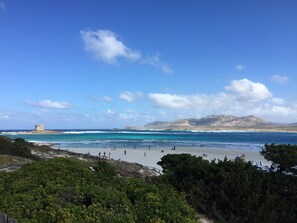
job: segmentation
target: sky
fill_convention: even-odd
[[[297,0],[291,0],[120,0],[75,0],[50,0],[38,1],[0,0],[0,129],[32,129],[35,124],[44,124],[46,129],[87,129],[120,128],[127,126],[142,126],[153,121],[171,121],[184,118],[200,118],[206,116],[219,114],[241,116],[254,115],[269,121],[282,123],[297,122]]]

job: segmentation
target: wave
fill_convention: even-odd
[[[105,131],[99,131],[95,130],[97,131],[93,130],[95,131],[89,130],[91,131],[65,131],[61,133],[66,134],[89,134],[104,133],[109,133],[111,132]]]
[[[17,132],[1,132],[0,135],[18,135],[21,133]]]
[[[70,131],[63,131],[60,133],[65,134],[98,134],[102,133],[115,134],[141,134],[150,135],[157,134],[155,135],[161,134],[159,135],[170,134],[174,135],[179,134],[188,134],[192,132],[188,131],[177,131],[159,130],[119,130],[83,130],[85,131],[79,130],[72,130]]]
[[[255,133],[259,131],[251,130],[188,130],[188,132],[197,133],[201,133],[199,132],[204,133],[248,133],[255,132]]]

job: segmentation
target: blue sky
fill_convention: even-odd
[[[219,114],[242,116],[255,115],[271,121],[282,122],[297,122],[297,1],[291,0],[179,0],[173,1],[165,0],[135,1],[129,0],[49,1],[34,1],[0,0],[0,129],[29,129],[38,123],[43,123],[48,128],[111,128],[129,125],[140,126],[156,120],[163,121]]]

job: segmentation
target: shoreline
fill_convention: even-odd
[[[216,147],[196,147],[198,148],[181,147],[174,150],[168,147],[150,149],[136,148],[137,149],[129,148],[87,148],[70,147],[61,149],[65,150],[85,154],[89,154],[93,156],[97,156],[104,157],[109,159],[125,161],[127,162],[140,164],[144,166],[160,169],[162,168],[156,163],[160,161],[162,157],[168,154],[180,154],[185,153],[190,154],[196,156],[202,156],[206,160],[210,161],[214,159],[218,160],[222,160],[226,157],[231,160],[233,160],[239,155],[244,155],[244,160],[249,161],[262,162],[264,166],[270,166],[271,162],[264,159],[264,157],[260,155],[259,151],[246,150],[236,149],[228,149]],[[59,149],[59,146],[53,146],[54,149]]]
[[[33,135],[44,134],[69,134],[68,131],[74,131],[87,132],[91,133],[95,131],[151,131],[155,131],[190,132],[232,132],[257,132],[266,133],[264,132],[271,133],[297,133],[297,126],[279,126],[265,127],[261,128],[261,127],[256,128],[250,127],[218,127],[202,126],[198,128],[184,128],[162,129],[153,129],[139,128],[135,128],[101,129],[63,129],[35,131],[36,130],[0,130],[0,134],[28,135],[33,134]]]

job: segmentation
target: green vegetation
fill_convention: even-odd
[[[0,136],[0,154],[12,155],[16,156],[25,157],[23,158],[37,159],[37,157],[31,154],[31,149],[34,145],[31,143],[25,141],[24,139],[18,138],[13,141],[12,139],[2,136]]]
[[[216,161],[209,162],[199,157],[195,157],[188,154],[174,155],[165,155],[159,163],[164,170],[163,181],[173,186],[180,192],[185,193],[188,201],[196,210],[220,222],[265,222],[269,223],[278,222],[296,222],[297,216],[297,178],[293,176],[287,176],[281,173],[266,173],[260,170],[248,163],[240,160],[234,161],[226,160],[215,162]]]
[[[143,223],[148,222],[173,222],[196,222],[197,217],[194,211],[188,206],[183,198],[169,186],[162,185],[158,185],[139,179],[131,179],[119,178],[114,174],[114,170],[108,163],[100,162],[94,167],[95,171],[91,171],[84,163],[66,158],[55,158],[47,161],[39,161],[29,164],[14,172],[10,173],[0,173],[0,211],[4,212],[9,216],[15,218],[20,222],[101,222],[128,223],[139,222]]]
[[[7,164],[13,162],[13,157],[12,157],[5,155],[0,155],[0,165]]]
[[[7,163],[11,155],[34,159],[35,162],[25,165],[20,169],[10,173],[0,172],[0,211],[5,213],[21,222],[119,222],[164,223],[197,222],[197,216],[194,210],[187,205],[186,200],[197,212],[202,213],[218,222],[253,222],[257,223],[296,222],[297,216],[297,177],[285,175],[282,171],[289,171],[296,174],[297,156],[297,146],[285,145],[266,145],[261,154],[279,167],[279,171],[266,173],[251,164],[240,160],[207,161],[188,154],[165,155],[159,163],[162,167],[164,174],[158,177],[138,179],[118,177],[113,166],[104,161],[88,163],[69,158],[55,158],[47,161],[38,159],[30,153],[34,145],[21,139],[12,140],[0,136],[0,154],[10,154],[10,156],[0,157],[0,162]]]
[[[265,144],[265,146],[262,150],[261,153],[265,158],[266,159],[271,161],[277,166],[278,166],[280,172],[285,171],[289,171],[293,172],[297,175],[297,170],[291,167],[297,167],[297,145],[280,145],[270,144],[272,145]]]

